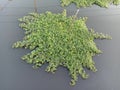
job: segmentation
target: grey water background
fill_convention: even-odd
[[[99,7],[94,5],[94,6],[87,8],[81,8],[78,17],[82,17],[84,16],[88,17],[87,24],[88,28],[93,28],[95,31],[105,33],[111,35],[113,39],[111,40],[95,40],[95,41],[97,45],[103,52],[103,54],[96,56],[93,58],[96,63],[96,66],[98,70],[96,73],[86,70],[87,72],[90,76],[87,80],[83,80],[79,77],[77,84],[73,87],[69,86],[70,78],[67,69],[60,67],[58,69],[55,74],[48,73],[44,71],[44,70],[47,65],[42,66],[40,69],[34,70],[31,65],[28,64],[20,59],[20,57],[29,52],[31,52],[29,50],[21,49],[13,49],[11,48],[12,44],[18,40],[22,40],[23,36],[24,36],[24,32],[18,25],[19,23],[17,19],[29,13],[34,11],[34,5],[33,0],[10,0],[12,1],[4,0],[0,0],[0,90],[120,90],[120,6],[118,6],[110,5],[108,9],[102,8]],[[60,6],[59,1],[61,0],[37,0],[38,12],[42,13],[46,11],[50,11],[56,13],[60,13],[64,9]],[[73,4],[68,7],[67,7],[63,8],[67,10],[68,15],[74,15],[77,9]]]

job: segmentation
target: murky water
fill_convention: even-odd
[[[95,41],[98,46],[103,52],[104,53],[99,56],[95,56],[94,59],[96,63],[96,67],[98,68],[98,72],[94,73],[90,72],[92,71],[86,71],[90,74],[90,78],[86,80],[79,79],[76,85],[77,86],[71,87],[69,84],[70,78],[66,69],[61,67],[58,70],[54,75],[50,73],[46,73],[44,70],[46,66],[45,64],[41,69],[35,70],[32,69],[31,65],[27,64],[19,58],[28,52],[29,52],[29,50],[21,49],[13,49],[11,48],[12,44],[18,40],[21,40],[24,35],[23,33],[24,33],[22,29],[18,27],[19,21],[18,23],[17,19],[29,13],[34,11],[34,5],[33,0],[14,0],[10,1],[6,0],[0,0],[0,90],[53,90],[119,90],[120,88],[119,84],[120,82],[120,69],[119,71],[120,65],[120,6],[110,6],[109,9],[101,8],[97,6],[89,7],[91,8],[80,9],[78,16],[79,17],[87,16],[88,18],[87,25],[89,28],[93,28],[95,31],[100,32],[106,33],[112,36],[114,38],[111,40],[95,40]],[[59,0],[37,0],[38,12],[41,13],[47,11],[51,11],[55,13],[57,13],[62,12],[63,8],[61,8],[59,4]],[[67,7],[68,15],[72,15],[75,14],[76,10],[77,10],[74,5],[70,5],[72,6]]]

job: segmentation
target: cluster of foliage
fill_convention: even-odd
[[[61,5],[63,6],[67,6],[72,3],[74,3],[78,6],[76,7],[87,7],[92,5],[95,4],[102,7],[108,7],[109,3],[110,4],[118,5],[120,2],[120,0],[61,0]]]
[[[94,65],[95,63],[92,59],[93,56],[102,52],[99,50],[94,42],[94,39],[110,39],[112,38],[108,35],[105,35],[101,33],[100,34],[96,32],[93,30],[88,30],[88,29],[85,23],[86,22],[86,18],[79,18],[72,16],[67,17],[66,12],[64,9],[63,13],[56,14],[49,12],[44,13],[40,14],[36,13],[30,13],[30,14],[19,19],[20,23],[21,22],[19,26],[25,30],[25,36],[22,41],[17,41],[17,42],[13,44],[13,48],[22,48],[29,49],[32,51],[26,55],[25,55],[21,58],[27,62],[27,63],[32,64],[34,68],[37,68],[41,66],[46,63],[48,63],[49,64],[46,69],[47,72],[51,72],[54,73],[57,69],[58,66],[62,66],[68,69],[69,71],[69,73],[72,79],[71,81],[71,85],[75,85],[75,84],[78,79],[78,75],[80,75],[83,79],[88,78],[88,73],[87,75],[84,69],[85,68],[87,68],[94,72],[97,70]]]

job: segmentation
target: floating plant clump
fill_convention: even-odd
[[[94,72],[97,70],[94,65],[95,65],[95,63],[92,59],[93,56],[102,52],[98,49],[94,41],[94,39],[110,39],[112,38],[108,35],[105,35],[101,33],[100,34],[96,32],[93,30],[88,30],[87,26],[86,25],[86,18],[78,18],[74,16],[69,16],[69,18],[66,14],[66,13],[65,9],[62,13],[56,14],[49,12],[44,13],[40,14],[36,13],[30,13],[30,14],[19,19],[20,23],[21,22],[19,26],[24,30],[25,30],[25,36],[22,41],[17,41],[17,42],[13,44],[13,48],[22,48],[29,49],[32,51],[26,55],[25,55],[21,58],[27,62],[27,63],[32,64],[34,68],[38,68],[43,65],[43,64],[48,63],[48,65],[46,69],[47,72],[51,72],[53,73],[57,70],[58,66],[62,66],[68,69],[69,73],[71,77],[71,85],[75,85],[75,84],[78,79],[79,74],[83,79],[88,78],[88,76],[85,71],[84,68],[88,68],[90,70]]]
[[[94,4],[99,6],[102,7],[108,7],[109,4],[113,4],[116,5],[120,4],[120,0],[61,0],[61,5],[63,6],[67,6],[72,3],[74,3],[78,6],[76,7],[86,7],[90,6]]]

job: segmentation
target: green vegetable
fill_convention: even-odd
[[[27,62],[27,63],[32,64],[34,68],[38,68],[44,64],[47,63],[49,64],[47,68],[46,69],[47,72],[51,72],[54,73],[57,69],[58,66],[62,66],[68,69],[71,77],[71,85],[75,85],[75,84],[78,79],[78,75],[79,75],[84,79],[88,78],[88,73],[87,75],[84,69],[85,68],[87,68],[94,72],[98,70],[94,67],[95,63],[92,59],[93,56],[102,52],[98,49],[94,41],[94,39],[110,39],[112,38],[108,35],[105,35],[101,33],[100,34],[96,32],[93,30],[88,30],[88,29],[85,23],[87,19],[88,18],[78,18],[74,16],[69,16],[69,18],[66,14],[66,12],[64,9],[63,13],[56,14],[49,12],[44,13],[40,14],[36,13],[30,13],[30,14],[19,19],[20,23],[21,22],[19,26],[25,30],[25,36],[22,41],[17,41],[17,42],[13,44],[13,48],[22,48],[29,49],[32,51],[26,55],[25,55],[21,58]]]
[[[72,3],[74,3],[78,6],[76,7],[87,7],[92,5],[95,4],[101,7],[108,7],[108,5],[113,3],[113,4],[117,5],[120,4],[120,0],[61,0],[61,5],[63,6],[67,6]]]

